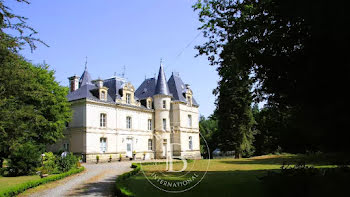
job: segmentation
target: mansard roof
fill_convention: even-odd
[[[135,96],[141,100],[145,99],[154,95],[156,84],[156,79],[154,78],[148,78],[150,79],[145,79],[144,81],[138,88],[135,92]]]
[[[67,96],[68,101],[72,101],[86,98],[92,100],[100,101],[100,100],[96,94],[96,93],[98,89],[96,85],[92,84],[85,84],[78,89],[74,91],[69,93]],[[107,101],[105,102],[113,102],[113,101],[112,97],[108,94],[107,97]]]
[[[164,95],[170,95],[170,93],[166,79],[166,78],[163,67],[162,62],[160,66],[160,67],[157,81],[154,93],[155,95],[159,94]]]
[[[173,72],[172,75],[169,79],[167,83],[171,94],[172,94],[173,98],[173,100],[177,101],[181,101],[187,103],[187,101],[184,95],[184,94],[186,91],[186,86],[183,82],[181,78],[177,75],[176,74],[175,76]],[[192,96],[192,104],[198,106],[198,104],[194,98]]]

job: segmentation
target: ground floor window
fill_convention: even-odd
[[[100,148],[101,152],[105,153],[107,150],[107,143],[106,145],[107,141],[107,138],[100,138]]]
[[[148,150],[150,150],[151,152],[152,148],[152,139],[148,139]]]
[[[64,151],[69,151],[69,143],[64,143],[63,145]]]

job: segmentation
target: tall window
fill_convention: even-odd
[[[106,127],[106,114],[102,113],[100,115],[100,127]]]
[[[192,116],[190,115],[188,115],[188,127],[192,127]]]
[[[189,150],[192,150],[193,148],[192,136],[190,136],[189,139]]]
[[[100,138],[100,151],[104,153],[107,151],[107,143],[106,145],[107,141],[107,138]]]
[[[152,101],[148,100],[147,103],[147,108],[150,109],[152,108]]]
[[[132,120],[130,116],[129,116],[127,117],[126,118],[126,128],[131,129],[132,127]]]
[[[152,130],[152,119],[148,119],[148,130]]]
[[[130,104],[131,98],[131,94],[127,93],[126,96],[126,103],[129,104]]]
[[[166,119],[163,119],[163,130],[166,130]]]
[[[166,100],[163,100],[163,109],[166,109]]]
[[[148,139],[148,150],[150,150],[151,152],[152,148],[152,139]]]

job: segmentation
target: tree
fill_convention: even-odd
[[[18,55],[4,49],[0,51],[0,118],[0,159],[7,158],[16,147],[19,144],[30,141],[37,145],[54,143],[59,139],[63,137],[63,131],[67,122],[69,122],[71,115],[70,105],[66,97],[68,92],[68,88],[60,86],[55,80],[53,71],[49,69],[48,65],[44,64],[35,66],[28,62]]]
[[[4,4],[4,0],[0,0],[0,47],[4,49],[9,49],[14,52],[17,52],[27,43],[32,51],[36,49],[36,43],[38,42],[43,44],[47,46],[44,42],[33,36],[38,33],[31,27],[26,24],[27,18],[14,14],[10,8]],[[31,3],[27,0],[14,0],[20,3],[24,3],[28,4]],[[11,32],[13,34],[5,33],[7,32]]]
[[[233,58],[236,62],[227,74],[236,74],[236,70],[251,70],[253,83],[258,83],[253,95],[258,102],[266,98],[269,105],[284,117],[283,123],[288,129],[282,132],[289,132],[288,136],[295,136],[287,143],[294,142],[295,151],[317,150],[332,151],[345,151],[350,149],[345,139],[347,128],[350,117],[346,113],[349,109],[344,91],[347,87],[347,76],[350,74],[346,54],[349,30],[345,30],[347,21],[343,14],[347,12],[344,7],[324,2],[319,2],[316,7],[311,1],[243,0],[210,0],[200,1],[194,5],[194,10],[199,10],[199,20],[204,24],[200,27],[208,41],[198,48],[200,54],[208,55],[212,65],[221,64],[223,52],[228,53],[224,58]]]
[[[207,119],[203,116],[200,117],[199,126],[199,130],[202,136],[201,135],[200,148],[201,148],[201,152],[204,158],[212,158],[212,151],[216,149],[214,148],[217,148],[217,142],[218,122],[215,117],[216,116],[211,116],[208,118]],[[209,151],[211,152],[208,152],[208,148],[209,148]],[[205,138],[205,142],[204,140]]]

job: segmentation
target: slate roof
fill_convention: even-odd
[[[163,66],[161,63],[160,67],[157,81],[154,93],[155,95],[159,94],[166,95],[170,95],[170,93],[166,79],[166,77],[164,71]]]
[[[96,85],[87,84],[80,87],[80,88],[74,91],[69,93],[67,96],[68,101],[72,101],[86,98],[91,100],[100,101],[101,101],[96,94],[98,89]],[[107,102],[114,103],[112,98],[108,93],[107,96],[107,101],[104,102]]]
[[[88,71],[86,66],[85,69],[81,77],[80,78],[79,83],[79,87],[81,87],[87,84],[91,84],[90,85],[92,84],[92,80],[91,76]]]
[[[169,79],[167,83],[170,91],[173,97],[174,98],[171,100],[180,101],[187,103],[187,101],[184,95],[184,94],[186,91],[186,85],[185,85],[180,77],[176,75],[172,74],[172,75]],[[198,106],[199,106],[195,99],[192,96],[192,104]]]
[[[158,81],[154,78],[145,79],[135,92],[135,100],[143,100],[154,95],[159,94],[168,95],[172,96],[172,100],[177,101],[181,101],[187,103],[187,101],[184,95],[186,91],[186,86],[180,77],[177,75],[172,74],[172,75],[167,82],[164,72],[162,64],[159,70]],[[115,103],[116,99],[120,99],[122,95],[121,94],[120,90],[127,81],[123,78],[115,77],[110,78],[103,81],[103,86],[108,87],[107,101],[101,101],[98,97],[98,89],[96,85],[92,83],[92,79],[91,76],[87,70],[86,67],[81,77],[79,83],[79,87],[76,91],[71,92],[67,95],[68,101],[72,101],[86,98],[92,100],[103,102],[111,103]],[[192,105],[199,106],[195,99],[192,96]]]
[[[135,92],[135,96],[141,100],[145,99],[154,95],[156,84],[156,79],[154,78],[148,78],[150,79],[145,79],[144,81],[138,88]]]

